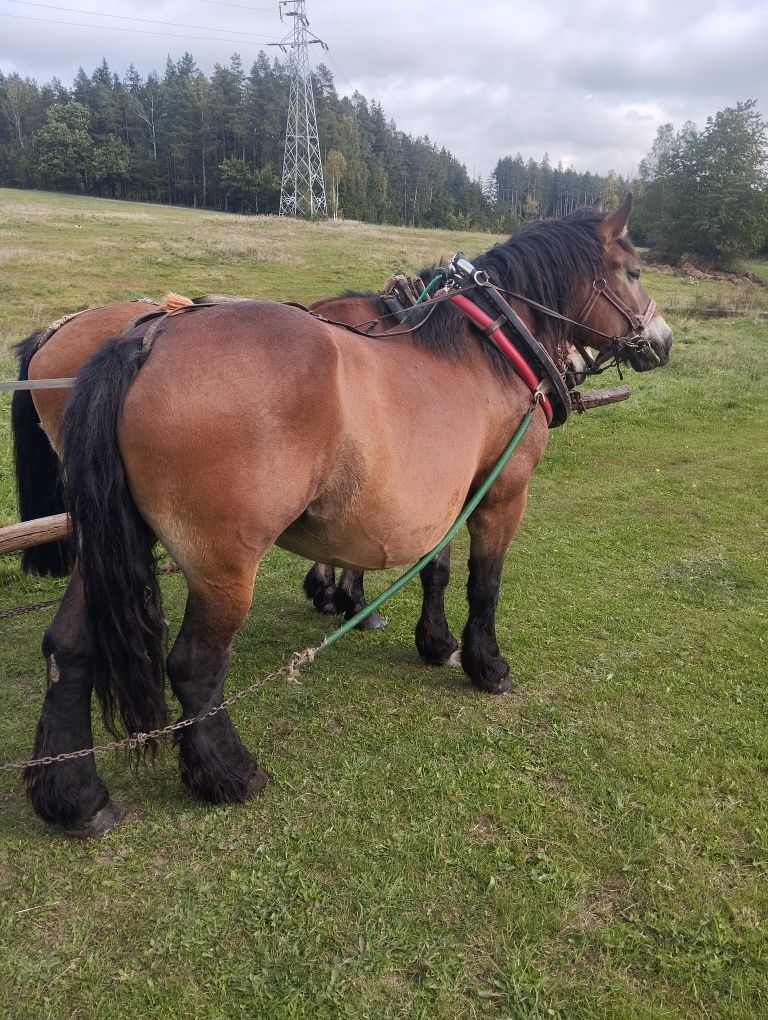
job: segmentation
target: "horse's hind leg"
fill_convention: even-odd
[[[450,577],[450,545],[448,545],[421,570],[420,575],[423,591],[422,613],[416,627],[415,637],[418,652],[426,661],[435,665],[459,665],[457,655],[458,643],[449,630],[444,607],[444,594]]]
[[[343,570],[337,585],[334,567],[316,562],[304,577],[303,586],[305,594],[319,612],[342,615],[349,620],[367,605],[364,587],[362,571]],[[357,630],[380,629],[386,626],[387,620],[376,611],[357,624]]]
[[[336,611],[348,620],[366,607],[367,602],[364,590],[364,571],[344,569],[341,574],[334,596]],[[371,629],[383,629],[386,625],[388,620],[375,611],[356,625],[356,629],[364,630]]]
[[[221,703],[230,658],[232,638],[243,622],[251,605],[253,575],[223,587],[191,586],[182,627],[166,664],[172,688],[182,705],[182,718],[191,718]],[[214,715],[179,731],[178,744],[181,777],[193,794],[214,803],[245,801],[262,790],[267,778],[240,739],[225,709]]]
[[[47,661],[47,692],[36,735],[33,757],[38,758],[75,751],[92,746],[91,714],[91,695],[95,676],[102,667],[95,654],[93,641],[86,615],[80,573],[75,569],[63,601],[43,639],[43,652]],[[93,754],[63,762],[29,767],[25,775],[28,795],[35,811],[43,820],[71,834],[85,837],[103,835],[123,817],[124,810],[111,801],[106,788],[97,775]]]
[[[333,567],[320,563],[314,563],[303,579],[303,589],[307,598],[311,601],[316,609],[322,613],[335,614],[337,610],[334,600],[336,589],[336,582],[335,571]]]

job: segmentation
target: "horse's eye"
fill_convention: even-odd
[[[636,270],[628,270],[627,275],[630,279],[634,281],[639,281],[641,273],[639,269]]]

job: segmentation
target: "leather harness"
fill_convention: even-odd
[[[297,303],[287,302],[310,313],[320,320],[344,327],[363,336],[370,336],[381,319],[392,315],[401,319],[422,302],[432,305],[446,299],[451,300],[513,364],[516,370],[543,408],[550,428],[564,424],[574,406],[563,372],[483,270],[477,270],[462,252],[457,252],[447,266],[437,270],[435,279],[426,286],[422,278],[395,274],[378,296],[387,308],[386,315],[367,323],[368,329],[330,320]],[[642,333],[656,312],[656,304],[651,298],[642,316],[635,312],[609,287],[604,278],[594,280],[592,292],[577,320],[572,320],[522,295],[511,295],[556,318],[606,336],[585,324],[599,297],[605,297],[626,317],[633,332],[622,338],[610,337],[618,359],[619,345],[636,346],[642,341]],[[220,300],[197,300],[168,311],[160,307],[133,317],[123,328],[120,335],[126,337],[143,325],[150,324],[142,339],[142,348],[145,353],[149,351],[167,317],[198,308],[214,306]],[[7,389],[68,388],[75,384],[73,379],[26,381],[0,385]],[[572,342],[584,359],[590,372],[600,372],[598,364],[580,342],[574,338]],[[75,316],[68,316],[51,325],[37,342],[40,347],[64,322]],[[433,296],[429,294],[431,287],[442,279],[443,285]]]

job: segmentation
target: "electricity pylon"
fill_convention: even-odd
[[[308,54],[308,45],[318,44],[327,50],[327,45],[309,31],[305,8],[305,0],[279,0],[280,20],[289,17],[294,18],[292,32],[277,45],[289,56],[289,67],[291,76],[290,95],[285,138],[285,147],[279,212],[279,216],[327,216],[327,207]]]

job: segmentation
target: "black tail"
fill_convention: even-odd
[[[20,520],[24,521],[64,512],[59,460],[41,426],[30,391],[19,390],[14,393],[12,401],[12,424],[15,470]],[[68,574],[72,567],[70,542],[63,540],[48,543],[25,550],[22,554],[22,571],[29,573],[59,577]],[[15,350],[19,361],[19,380],[27,380],[29,363],[38,349],[38,340],[44,330],[37,330],[16,346]]]
[[[164,696],[165,628],[153,554],[155,539],[132,499],[117,443],[117,429],[125,396],[144,359],[137,337],[112,339],[86,363],[66,407],[63,422],[65,496],[71,517],[74,542],[83,579],[88,615],[99,655],[107,668],[102,678],[95,681],[107,728],[116,733],[118,716],[129,733],[152,729],[165,724],[167,714]]]

